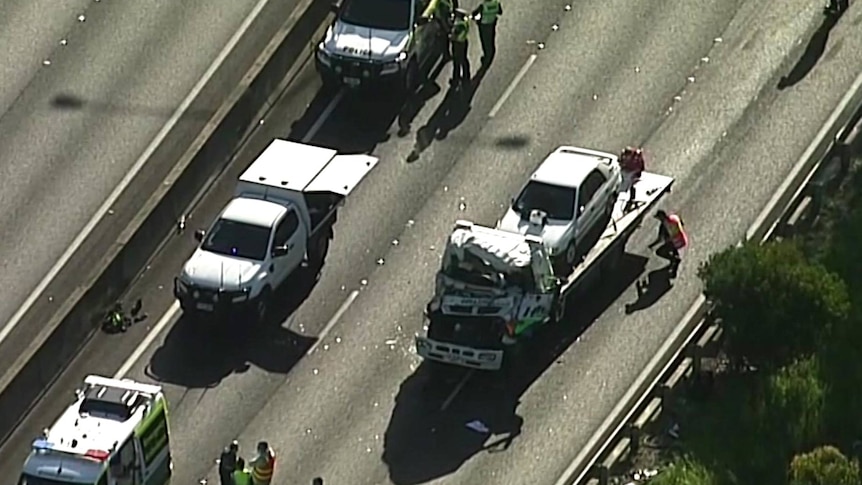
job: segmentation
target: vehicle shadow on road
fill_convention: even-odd
[[[831,30],[835,27],[844,13],[844,10],[836,11],[826,10],[821,25],[815,32],[810,39],[804,52],[789,74],[780,79],[777,88],[781,90],[794,86],[805,78],[815,66],[824,53],[826,48]]]
[[[288,138],[294,140],[302,140],[312,129],[317,130],[308,142],[312,144],[337,149],[340,153],[365,154],[373,153],[377,146],[390,140],[399,129],[397,121],[402,114],[424,104],[421,98],[423,92],[416,93],[407,98],[387,92],[380,93],[376,90],[356,91],[345,91],[338,102],[333,106],[334,98],[339,94],[329,89],[321,89],[315,97],[302,117],[292,125]],[[320,120],[324,115],[325,119],[321,125]]]
[[[420,484],[456,472],[467,460],[480,453],[505,453],[511,446],[515,446],[524,420],[517,412],[523,393],[551,366],[560,361],[562,355],[595,320],[644,272],[648,259],[642,256],[627,253],[622,256],[613,278],[606,279],[584,296],[572,295],[568,302],[570,316],[564,324],[547,326],[520,347],[508,366],[498,373],[476,372],[446,410],[440,410],[464,371],[425,361],[400,387],[385,435],[382,460],[387,465],[392,482],[398,485]],[[478,422],[487,429],[478,431],[467,427],[468,423]]]
[[[257,325],[237,319],[221,322],[191,319],[184,316],[174,324],[162,344],[154,353],[146,370],[147,375],[158,382],[170,383],[188,388],[209,388],[217,386],[224,378],[234,373],[244,373],[254,365],[269,372],[286,374],[303,358],[317,339],[299,334],[283,326],[287,319],[307,298],[317,283],[324,263],[320,261],[315,264],[297,271],[282,284],[281,288],[274,292],[267,321]]]

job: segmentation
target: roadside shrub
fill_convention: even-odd
[[[817,442],[822,433],[825,401],[827,389],[822,380],[818,363],[814,357],[797,361],[780,369],[774,374],[766,377],[763,395],[763,406],[760,410],[760,418],[764,426],[764,437],[770,437],[775,447],[782,451],[785,457],[799,451],[808,448]]]
[[[712,472],[702,464],[690,458],[682,458],[672,463],[664,469],[650,481],[650,485],[718,485],[718,482]]]
[[[704,292],[712,306],[712,314],[721,320],[726,334],[725,347],[732,358],[746,361],[759,367],[778,368],[791,362],[799,356],[811,355],[834,324],[845,319],[849,312],[850,302],[847,290],[842,280],[821,265],[808,262],[800,249],[791,242],[784,241],[762,245],[751,243],[729,248],[713,255],[699,267],[698,274],[704,284]]]
[[[859,464],[854,460],[850,460],[841,453],[837,448],[830,446],[822,446],[809,452],[795,456],[790,464],[789,471],[789,485],[859,485],[861,480]]]

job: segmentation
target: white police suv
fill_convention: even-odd
[[[437,0],[344,0],[339,4],[333,4],[332,8],[337,16],[316,48],[316,67],[326,84],[353,87],[376,85],[386,81],[394,81],[397,87],[412,90],[420,84],[420,74],[435,61],[445,38],[439,22],[432,17]]]

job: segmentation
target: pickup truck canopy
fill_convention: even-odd
[[[339,155],[336,150],[279,139],[274,139],[270,144],[241,176],[239,181],[268,186],[278,189],[302,193],[327,192],[347,196],[364,177],[375,167],[379,160],[375,157],[361,154],[351,155]]]

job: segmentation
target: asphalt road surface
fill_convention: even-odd
[[[290,282],[282,295],[284,323],[259,332],[205,333],[172,318],[123,376],[163,383],[171,403],[176,482],[189,484],[205,476],[214,481],[213,460],[226,442],[238,436],[247,455],[258,439],[267,438],[279,452],[277,482],[303,484],[320,474],[330,483],[371,484],[552,484],[679,320],[699,292],[695,262],[738,240],[811,140],[862,66],[859,8],[845,14],[821,49],[822,31],[806,44],[819,23],[819,2],[732,3],[718,1],[674,3],[656,7],[619,1],[572,5],[554,1],[542,8],[507,3],[498,57],[471,99],[447,93],[445,66],[436,92],[414,114],[383,105],[378,98],[320,95],[315,74],[307,68],[189,222],[190,227],[206,225],[229,196],[236,176],[274,136],[288,136],[351,151],[373,150],[382,163],[353,194],[339,216],[335,237],[319,277],[311,270]],[[693,241],[673,288],[662,289],[662,263],[646,251],[654,227],[648,226],[631,240],[626,264],[615,282],[572,304],[570,322],[542,334],[531,350],[534,360],[502,386],[483,375],[455,371],[449,379],[432,380],[412,350],[412,337],[422,330],[422,309],[430,296],[443,241],[458,217],[491,224],[544,155],[562,143],[616,150],[630,143],[644,143],[651,156],[649,169],[676,177],[675,192],[662,203],[683,215]],[[123,336],[100,336],[88,347],[0,452],[0,471],[15,474],[32,436],[59,413],[84,373],[114,374],[172,302],[170,280],[194,247],[190,232],[172,241],[132,291],[129,299],[143,297],[150,318]],[[648,297],[638,301],[632,283],[638,278],[650,279]],[[478,433],[464,427],[469,420],[482,420],[491,433]],[[399,125],[409,125],[409,132],[399,137]],[[406,161],[418,145],[418,160]]]
[[[0,287],[5,288],[0,303],[0,321],[5,325],[73,241],[193,90],[246,19],[255,9],[260,0],[235,0],[164,2],[149,0],[130,2],[92,1],[0,0],[0,38],[3,54],[0,70],[0,232],[4,244],[0,256]],[[224,59],[223,67],[208,78],[218,84],[206,91],[205,109],[188,109],[174,126],[188,137],[175,141],[181,151],[200,130],[255,58],[245,54]],[[264,9],[266,15],[246,37],[264,42],[287,17]],[[290,12],[297,0],[272,0],[267,8]],[[151,162],[172,165],[176,159],[164,156]],[[121,230],[126,221],[118,221],[117,231]]]

